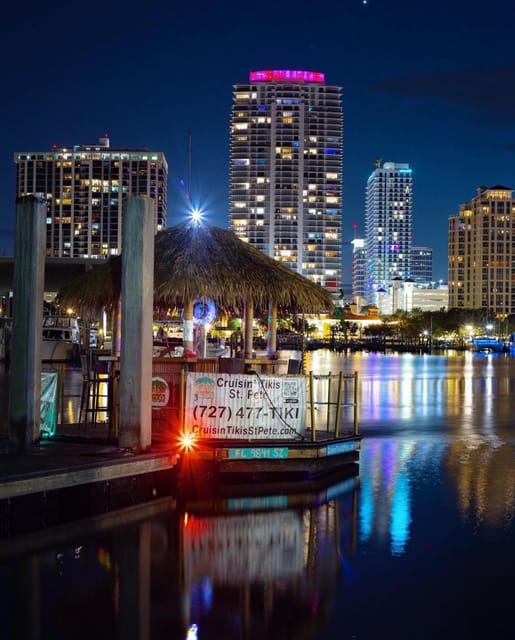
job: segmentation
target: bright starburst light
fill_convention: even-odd
[[[198,224],[201,221],[202,217],[202,213],[201,209],[197,208],[193,208],[191,212],[191,217],[192,221]]]

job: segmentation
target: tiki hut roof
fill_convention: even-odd
[[[155,238],[154,291],[156,303],[173,305],[199,297],[212,298],[218,306],[225,307],[238,306],[247,299],[252,299],[256,308],[266,306],[271,297],[279,305],[291,311],[316,312],[333,309],[332,296],[323,288],[291,270],[240,239],[233,232],[202,222],[189,221],[158,233]],[[59,292],[59,302],[85,309],[97,309],[115,302],[120,295],[121,267],[121,257],[116,257],[73,280]]]
[[[72,307],[82,313],[86,311],[99,311],[106,307],[111,307],[119,300],[121,293],[121,256],[117,256],[92,267],[86,271],[71,279],[61,286],[57,295],[57,302],[64,307]]]

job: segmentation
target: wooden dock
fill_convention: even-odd
[[[361,443],[361,435],[350,435],[335,437],[335,433],[319,432],[315,440],[311,440],[307,431],[307,437],[299,441],[285,440],[214,440],[202,440],[182,452],[181,468],[184,469],[192,460],[202,462],[209,473],[222,476],[227,480],[236,474],[242,477],[250,477],[256,480],[282,476],[302,480],[311,480],[334,472],[350,464],[358,462]]]
[[[178,455],[170,450],[158,450],[151,453],[135,455],[111,445],[102,444],[92,441],[57,438],[43,441],[22,454],[9,452],[6,442],[0,446],[0,539],[113,510],[133,504],[142,503],[174,494],[176,483]]]

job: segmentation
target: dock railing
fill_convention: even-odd
[[[316,374],[311,371],[308,375],[308,405],[309,425],[312,441],[316,442],[317,432],[333,433],[335,438],[341,437],[342,420],[346,423],[351,420],[344,420],[343,412],[350,410],[352,414],[352,435],[359,436],[358,411],[358,373],[346,374],[342,372],[322,374]]]
[[[358,373],[347,374],[342,372],[319,374],[311,372],[307,374],[286,374],[290,377],[304,377],[306,381],[306,403],[305,426],[306,437],[313,442],[330,438],[337,439],[359,435]],[[173,362],[174,359],[155,359],[153,365],[153,375],[166,379],[170,387],[170,397],[167,406],[160,408],[154,407],[153,416],[157,428],[159,423],[168,428],[183,430],[185,412],[186,378],[187,372],[190,368],[179,362]],[[207,362],[206,373],[215,373],[211,362]],[[194,371],[203,372],[202,362],[197,362]]]
[[[305,426],[305,438],[313,442],[333,438],[337,439],[359,435],[358,373],[329,372],[321,374],[311,371],[306,374],[284,374],[279,377],[304,377],[306,381]],[[152,423],[153,432],[163,430],[177,432],[182,431],[184,426],[186,386],[186,376],[188,371],[206,372],[211,375],[218,372],[218,359],[198,359],[192,362],[177,358],[156,358],[153,360]],[[118,377],[109,378],[111,392],[105,407],[106,437],[118,437]],[[63,420],[65,404],[70,402],[69,390],[64,389],[63,371],[60,365],[52,368],[58,371],[58,377],[56,405],[59,426]],[[166,384],[166,397],[159,401],[159,380]]]

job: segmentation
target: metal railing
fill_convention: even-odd
[[[317,431],[333,432],[336,439],[340,437],[342,417],[342,410],[349,408],[352,412],[352,434],[355,436],[359,435],[358,416],[358,373],[348,374],[341,372],[334,374],[330,372],[326,374],[315,374],[311,371],[308,376],[308,406],[310,418],[311,434],[312,441],[316,441],[316,435]]]

